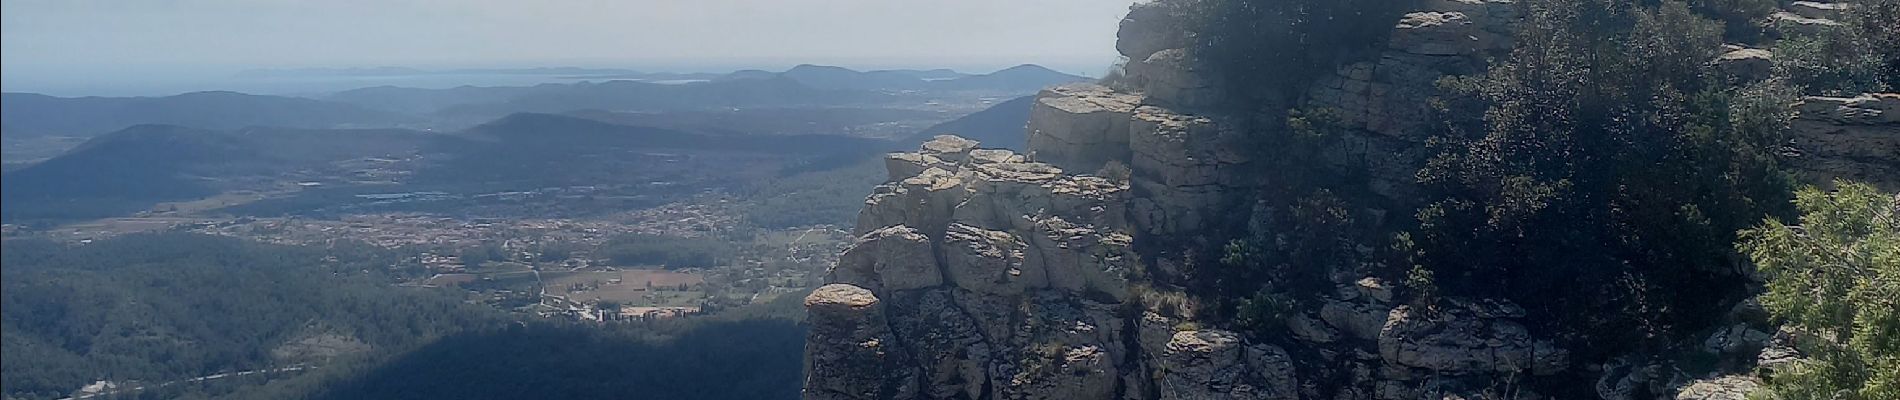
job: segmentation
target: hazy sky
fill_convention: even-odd
[[[0,5],[0,67],[10,88],[44,80],[65,81],[78,74],[108,81],[143,74],[227,73],[255,67],[458,66],[583,66],[670,70],[734,67],[782,67],[803,62],[870,68],[947,66],[972,69],[1034,63],[1097,76],[1114,60],[1114,31],[1132,0],[4,0]]]

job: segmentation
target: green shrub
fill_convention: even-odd
[[[1731,299],[1744,295],[1742,277],[1732,272],[1734,232],[1768,215],[1785,213],[1787,180],[1770,151],[1784,142],[1793,92],[1776,80],[1736,89],[1708,64],[1722,44],[1720,23],[1695,15],[1683,2],[1666,1],[1649,8],[1632,1],[1529,1],[1513,53],[1481,76],[1446,80],[1446,129],[1433,143],[1438,152],[1418,174],[1430,201],[1416,213],[1420,224],[1412,236],[1434,286],[1445,295],[1505,298],[1542,313],[1534,327],[1552,335],[1585,338],[1572,343],[1587,358],[1619,351],[1660,336],[1690,333],[1705,324]]]
[[[1867,184],[1840,182],[1834,194],[1811,188],[1799,192],[1796,202],[1802,213],[1799,225],[1787,225],[1772,218],[1743,233],[1738,247],[1753,260],[1768,284],[1761,302],[1778,321],[1791,325],[1803,333],[1796,345],[1811,357],[1773,375],[1768,390],[1757,397],[1768,399],[1812,399],[1883,400],[1900,398],[1900,197],[1880,192]]]

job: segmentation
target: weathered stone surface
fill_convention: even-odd
[[[1401,306],[1393,310],[1378,338],[1381,357],[1388,363],[1446,374],[1497,373],[1515,373],[1528,372],[1539,375],[1555,373],[1568,368],[1568,353],[1544,341],[1533,339],[1522,325],[1510,319],[1522,316],[1520,309],[1516,314],[1474,305],[1449,306],[1435,315],[1414,311],[1410,306]]]
[[[1339,330],[1354,338],[1369,340],[1374,340],[1379,338],[1386,325],[1391,309],[1368,304],[1333,301],[1324,304],[1319,311],[1320,319],[1330,326]]]
[[[1116,47],[1121,54],[1131,60],[1144,60],[1155,53],[1167,49],[1187,47],[1187,32],[1183,30],[1185,22],[1179,2],[1153,1],[1141,1],[1131,5],[1128,15],[1120,22]]]
[[[942,274],[928,237],[908,226],[896,225],[873,231],[864,235],[841,255],[837,265],[832,269],[830,282],[847,283],[884,292],[919,289],[943,284]]]
[[[1853,97],[1832,97],[1812,96],[1804,98],[1800,110],[1800,119],[1823,121],[1839,125],[1885,125],[1900,124],[1900,93],[1869,93]]]
[[[1691,383],[1682,388],[1673,398],[1677,400],[1746,400],[1749,394],[1761,388],[1761,383],[1752,377],[1740,376],[1724,376],[1722,377],[1700,380]]]
[[[1393,300],[1394,292],[1394,287],[1384,280],[1374,277],[1365,277],[1354,282],[1354,288],[1356,292],[1373,300],[1379,303],[1389,303]]]
[[[1771,14],[1769,18],[1771,24],[1784,34],[1817,35],[1831,29],[1835,29],[1844,25],[1831,19],[1807,17],[1794,12],[1782,11]]]
[[[1263,345],[1246,345],[1235,333],[1219,330],[1177,331],[1168,342],[1161,362],[1162,382],[1161,399],[1297,399],[1297,382],[1292,373],[1291,361],[1284,351],[1276,347]]]
[[[1828,186],[1836,179],[1847,179],[1870,183],[1884,190],[1900,190],[1900,94],[1882,93],[1847,97],[1806,97],[1799,109],[1799,114],[1791,126],[1793,135],[1792,164],[1810,183]]]
[[[1773,336],[1762,350],[1758,354],[1756,362],[1757,367],[1763,370],[1772,372],[1790,366],[1806,357],[1796,346],[1797,338],[1802,333],[1786,327],[1781,327]]]
[[[1156,52],[1144,59],[1132,59],[1123,67],[1124,79],[1147,96],[1148,102],[1186,108],[1207,107],[1218,105],[1223,96],[1221,86],[1212,76],[1199,70],[1188,50],[1183,48],[1172,48]]]
[[[1802,17],[1816,19],[1839,20],[1844,15],[1845,11],[1851,8],[1852,4],[1831,2],[1803,1],[1795,1],[1786,5],[1786,9],[1797,15]]]
[[[1112,232],[1106,233],[1073,224],[1058,217],[1049,217],[1036,222],[1036,231],[1027,238],[1031,249],[1028,254],[1029,264],[1036,265],[1030,269],[1046,271],[1048,287],[1079,294],[1100,294],[1119,300],[1127,299],[1129,283],[1127,275],[1131,274],[1137,258],[1130,248],[1131,238],[1124,234]]]
[[[1718,330],[1707,337],[1703,342],[1702,351],[1715,355],[1722,356],[1754,358],[1767,344],[1773,338],[1773,334],[1755,329],[1745,324],[1738,323]]]
[[[908,225],[928,235],[935,235],[946,226],[956,206],[966,197],[968,192],[963,178],[944,169],[932,167],[904,180],[881,185],[867,198],[865,207],[860,213],[856,233],[860,235],[885,227],[896,225]]]
[[[1393,285],[1358,271],[1328,271],[1338,299],[1284,321],[1302,348],[1267,346],[1192,319],[1204,305],[1180,295],[1176,280],[1202,265],[1177,254],[1137,254],[1134,244],[1163,249],[1265,210],[1245,195],[1263,185],[1248,167],[1258,146],[1221,107],[1223,85],[1195,67],[1174,0],[1137,3],[1123,22],[1117,50],[1130,57],[1116,86],[1072,85],[1044,90],[1032,105],[1026,152],[988,150],[962,138],[937,137],[915,153],[896,153],[886,158],[890,179],[867,199],[856,229],[862,239],[842,256],[828,287],[808,302],[813,318],[806,398],[1129,399],[1458,398],[1476,396],[1502,376],[1550,374],[1567,368],[1567,353],[1529,335],[1519,322],[1525,311],[1504,303],[1447,301],[1446,312],[1430,316],[1397,308]],[[1313,83],[1292,107],[1332,111],[1344,132],[1319,152],[1326,167],[1365,173],[1369,190],[1396,200],[1409,198],[1423,154],[1430,99],[1440,76],[1484,72],[1486,59],[1507,50],[1518,7],[1509,0],[1425,0],[1394,27],[1390,45],[1370,60],[1347,65]],[[1126,167],[1126,173],[1097,173],[1112,161]]]
[[[926,170],[933,168],[948,170],[954,169],[955,165],[933,155],[914,153],[891,153],[885,157],[889,181],[898,181],[920,175]]]
[[[1032,231],[1037,220],[1054,216],[1079,224],[1109,227],[1123,226],[1122,203],[1128,187],[1099,177],[1065,175],[1062,170],[1041,163],[995,163],[977,165],[971,170],[970,197],[955,209],[953,217],[957,222],[988,229],[1003,230]]]
[[[895,336],[902,338],[907,351],[915,357],[923,381],[921,393],[929,398],[942,399],[977,399],[985,396],[984,387],[979,383],[988,381],[990,368],[996,355],[995,350],[982,333],[973,315],[966,312],[953,301],[950,289],[939,288],[920,292],[913,295],[901,295],[892,303],[890,315]]]
[[[970,163],[1020,163],[1026,161],[1025,157],[1012,151],[1001,149],[978,149],[970,151]]]
[[[1287,319],[1288,329],[1298,340],[1315,343],[1331,343],[1339,340],[1339,332],[1327,325],[1323,321],[1304,315],[1296,315]]]
[[[1140,100],[1138,96],[1116,93],[1103,86],[1089,84],[1073,84],[1046,89],[1038,94],[1037,100],[1032,106],[1027,142],[1033,150],[1031,158],[1077,172],[1093,172],[1110,160],[1126,159],[1129,150],[1128,139],[1128,126],[1132,111]]]
[[[1600,366],[1601,372],[1598,376],[1593,388],[1598,398],[1605,400],[1645,400],[1645,396],[1638,396],[1642,392],[1659,393],[1653,389],[1656,383],[1663,380],[1663,368],[1656,364],[1638,362],[1639,358],[1626,355],[1612,359]]]
[[[1774,63],[1772,52],[1763,49],[1741,48],[1725,52],[1717,58],[1717,65],[1726,73],[1749,80],[1763,79],[1772,75]]]
[[[969,153],[977,147],[979,142],[953,135],[939,135],[930,140],[923,143],[919,153],[925,155],[932,155],[952,163],[962,163]]]
[[[1211,118],[1179,113],[1163,107],[1143,106],[1136,110],[1131,127],[1130,145],[1134,147],[1130,168],[1132,172],[1131,186],[1137,199],[1131,204],[1131,216],[1136,227],[1149,234],[1169,235],[1193,231],[1204,227],[1213,215],[1223,214],[1234,205],[1224,203],[1234,191],[1253,187],[1259,184],[1241,166],[1251,161],[1242,150],[1246,145],[1236,132],[1221,129]]]
[[[804,303],[810,315],[810,324],[805,357],[807,366],[804,398],[826,400],[908,398],[914,396],[918,388],[910,379],[915,370],[906,362],[907,355],[900,349],[886,322],[879,300],[870,290],[847,284],[833,284],[820,287],[807,296]]]
[[[1048,277],[1044,270],[1028,270],[1024,260],[1027,245],[1014,235],[1007,232],[984,229],[962,224],[953,224],[946,231],[942,245],[945,274],[957,287],[984,295],[1003,296],[1015,296],[1023,294],[1027,288],[1046,286]]]
[[[1502,36],[1487,30],[1464,12],[1454,11],[1424,11],[1406,14],[1396,26],[1389,44],[1392,48],[1413,54],[1446,56],[1453,55],[1469,55],[1487,51],[1500,49],[1504,40]]]
[[[1008,372],[1001,398],[1086,398],[1105,399],[1113,397],[1123,375],[1121,368],[1133,362],[1133,355],[1128,353],[1122,334],[1126,320],[1116,317],[1113,306],[1077,298],[1066,294],[1045,291],[1036,294],[1023,310],[1021,322],[1017,326],[1016,348],[1022,349],[1021,356]]]

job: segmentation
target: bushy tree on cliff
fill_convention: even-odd
[[[1439,152],[1418,175],[1433,196],[1418,213],[1417,245],[1442,294],[1509,298],[1542,316],[1542,327],[1586,351],[1622,349],[1647,338],[1699,327],[1723,301],[1741,296],[1740,274],[1734,274],[1733,232],[1784,208],[1788,179],[1777,171],[1772,150],[1783,141],[1794,92],[1775,80],[1737,87],[1709,64],[1722,46],[1722,24],[1696,15],[1683,2],[1665,1],[1655,6],[1628,0],[1529,0],[1513,53],[1480,76],[1445,80],[1448,95],[1442,107],[1447,116],[1482,115],[1482,119],[1446,118],[1446,132],[1435,140]]]
[[[1233,320],[1250,330],[1264,332],[1278,329],[1280,317],[1311,304],[1300,304],[1328,285],[1325,271],[1361,262],[1356,247],[1365,231],[1350,213],[1359,182],[1329,170],[1315,157],[1326,143],[1339,137],[1333,116],[1325,110],[1301,110],[1292,107],[1311,81],[1336,69],[1338,65],[1374,56],[1407,2],[1387,0],[1293,0],[1287,1],[1183,0],[1193,32],[1190,53],[1198,69],[1221,82],[1227,98],[1222,107],[1232,115],[1249,117],[1236,120],[1257,144],[1256,167],[1268,186],[1244,203],[1258,203],[1268,207],[1245,223],[1244,232],[1216,232],[1211,261],[1190,269],[1188,284],[1214,320]]]
[[[1840,24],[1831,26],[1819,26],[1815,32],[1801,32],[1790,29],[1791,36],[1776,42],[1774,48],[1775,70],[1809,93],[1832,95],[1852,95],[1864,92],[1900,90],[1900,27],[1900,0],[1861,0],[1850,3],[1842,14]]]
[[[1368,45],[1379,43],[1389,31],[1406,2],[1390,0],[1294,0],[1272,1],[1232,0],[1185,0],[1196,36],[1195,56],[1212,75],[1221,77],[1235,99],[1230,105],[1249,112],[1264,111],[1271,113],[1280,111],[1260,107],[1289,104],[1300,95],[1304,85],[1349,58],[1363,56],[1377,49]]]
[[[1791,226],[1771,218],[1742,233],[1739,248],[1753,260],[1768,284],[1761,301],[1774,317],[1800,331],[1797,346],[1811,357],[1773,375],[1768,390],[1756,396],[1765,399],[1900,399],[1900,197],[1882,193],[1865,184],[1842,182],[1834,194],[1811,188],[1799,192],[1796,202],[1802,213],[1800,224]]]

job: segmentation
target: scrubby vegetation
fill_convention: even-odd
[[[193,235],[132,235],[79,246],[13,239],[5,244],[0,316],[4,321],[4,395],[10,398],[54,398],[96,380],[162,382],[226,372],[278,367],[316,360],[286,359],[273,351],[314,335],[334,335],[379,351],[394,351],[419,345],[449,333],[496,324],[501,320],[493,310],[462,303],[459,295],[421,290],[397,290],[370,273],[401,261],[390,253],[366,246],[348,246],[329,249],[256,244],[229,238]]]
[[[1277,112],[1269,107],[1288,105],[1300,95],[1303,86],[1347,60],[1371,56],[1407,4],[1403,1],[1376,0],[1291,1],[1196,0],[1183,2],[1197,36],[1192,53],[1197,62],[1233,90],[1229,105],[1238,110]]]
[[[1770,390],[1757,396],[1763,399],[1900,399],[1900,197],[1880,192],[1868,185],[1842,182],[1833,194],[1814,188],[1801,191],[1795,202],[1803,212],[1798,225],[1789,225],[1770,218],[1757,227],[1743,232],[1740,247],[1755,263],[1768,284],[1761,301],[1774,317],[1798,331],[1797,347],[1811,357],[1771,376]]]
[[[1849,95],[1871,91],[1894,90],[1900,87],[1900,29],[1893,28],[1900,19],[1900,0],[1863,0],[1855,2],[1844,16],[1840,26],[1827,26],[1810,33],[1795,32],[1792,36],[1778,41],[1774,47],[1776,73],[1788,77],[1794,85],[1805,88],[1808,92],[1833,95]]]
[[[702,268],[715,266],[722,261],[730,262],[734,256],[732,244],[718,239],[701,237],[688,238],[641,234],[630,234],[613,238],[602,244],[596,254],[617,265],[630,266],[657,265],[668,269],[691,268]]]
[[[729,322],[692,323],[661,339],[642,339],[651,327],[539,326],[471,332],[448,337],[380,365],[361,367],[326,380],[307,399],[428,398],[461,399],[585,398],[738,399],[797,398],[799,390],[805,327],[790,320],[767,319]]]
[[[1203,306],[1203,318],[1271,336],[1285,329],[1279,317],[1314,306],[1302,302],[1331,287],[1327,271],[1352,271],[1404,283],[1406,301],[1425,306],[1442,297],[1505,298],[1528,308],[1536,334],[1558,339],[1584,359],[1595,359],[1699,331],[1748,293],[1745,258],[1734,250],[1738,232],[1762,221],[1793,218],[1792,181],[1777,150],[1787,142],[1791,108],[1801,94],[1845,94],[1892,87],[1894,67],[1893,1],[1868,1],[1853,10],[1839,30],[1781,40],[1789,48],[1772,78],[1744,83],[1712,64],[1727,42],[1757,37],[1768,31],[1725,24],[1740,15],[1765,16],[1775,4],[1745,1],[1522,0],[1514,48],[1481,73],[1443,79],[1437,93],[1429,159],[1417,176],[1423,193],[1396,203],[1364,193],[1362,181],[1351,172],[1329,171],[1312,154],[1340,136],[1325,109],[1305,109],[1295,103],[1305,82],[1359,56],[1384,38],[1368,32],[1390,30],[1392,2],[1250,2],[1194,1],[1198,62],[1236,92],[1232,108],[1246,116],[1268,186],[1235,204],[1255,204],[1252,222],[1225,232],[1210,231],[1211,255],[1188,267],[1187,288]],[[1368,218],[1367,208],[1393,210],[1385,219]]]
[[[1481,120],[1453,121],[1438,139],[1439,152],[1418,175],[1433,195],[1418,213],[1417,237],[1423,265],[1431,269],[1443,294],[1509,298],[1547,317],[1545,328],[1587,336],[1576,345],[1597,349],[1622,347],[1642,339],[1697,328],[1721,305],[1743,294],[1730,256],[1734,233],[1763,217],[1784,213],[1788,178],[1779,172],[1772,151],[1784,138],[1794,93],[1777,80],[1733,88],[1707,63],[1721,50],[1721,24],[1692,13],[1684,3],[1665,2],[1655,8],[1609,2],[1533,1],[1511,58],[1498,61],[1486,75],[1449,80],[1447,114],[1486,116]]]
[[[267,245],[232,238],[178,234],[130,235],[83,245],[9,239],[0,269],[0,320],[5,321],[0,396],[10,399],[56,399],[97,380],[151,386],[112,398],[263,399],[448,398],[464,399],[645,397],[679,399],[791,398],[797,396],[804,332],[800,294],[780,297],[784,301],[724,311],[718,315],[602,326],[550,321],[515,323],[496,309],[464,303],[460,292],[398,287],[375,270],[407,262],[392,251],[346,244],[331,248]],[[312,366],[316,369],[257,374],[155,387],[161,383],[235,371],[268,370],[290,366]],[[330,346],[300,346],[321,335]]]
[[[1190,53],[1194,63],[1228,89],[1221,108],[1249,117],[1242,121],[1258,154],[1254,172],[1270,183],[1253,198],[1235,202],[1260,205],[1253,216],[1207,232],[1204,244],[1188,243],[1189,253],[1205,255],[1203,262],[1190,265],[1182,282],[1208,306],[1200,308],[1207,318],[1236,320],[1250,330],[1264,333],[1281,329],[1278,317],[1310,304],[1298,303],[1326,286],[1326,270],[1362,263],[1359,243],[1374,243],[1375,232],[1349,212],[1364,194],[1362,177],[1333,169],[1320,159],[1320,149],[1340,138],[1335,116],[1327,109],[1303,109],[1294,104],[1307,84],[1340,65],[1375,56],[1404,2],[1380,1],[1280,1],[1201,0],[1181,3],[1195,32]]]
[[[769,228],[780,228],[827,224],[850,227],[872,187],[886,179],[882,157],[865,154],[849,160],[849,164],[833,168],[799,172],[753,185],[748,191],[755,204],[745,210],[746,221],[756,225]]]

